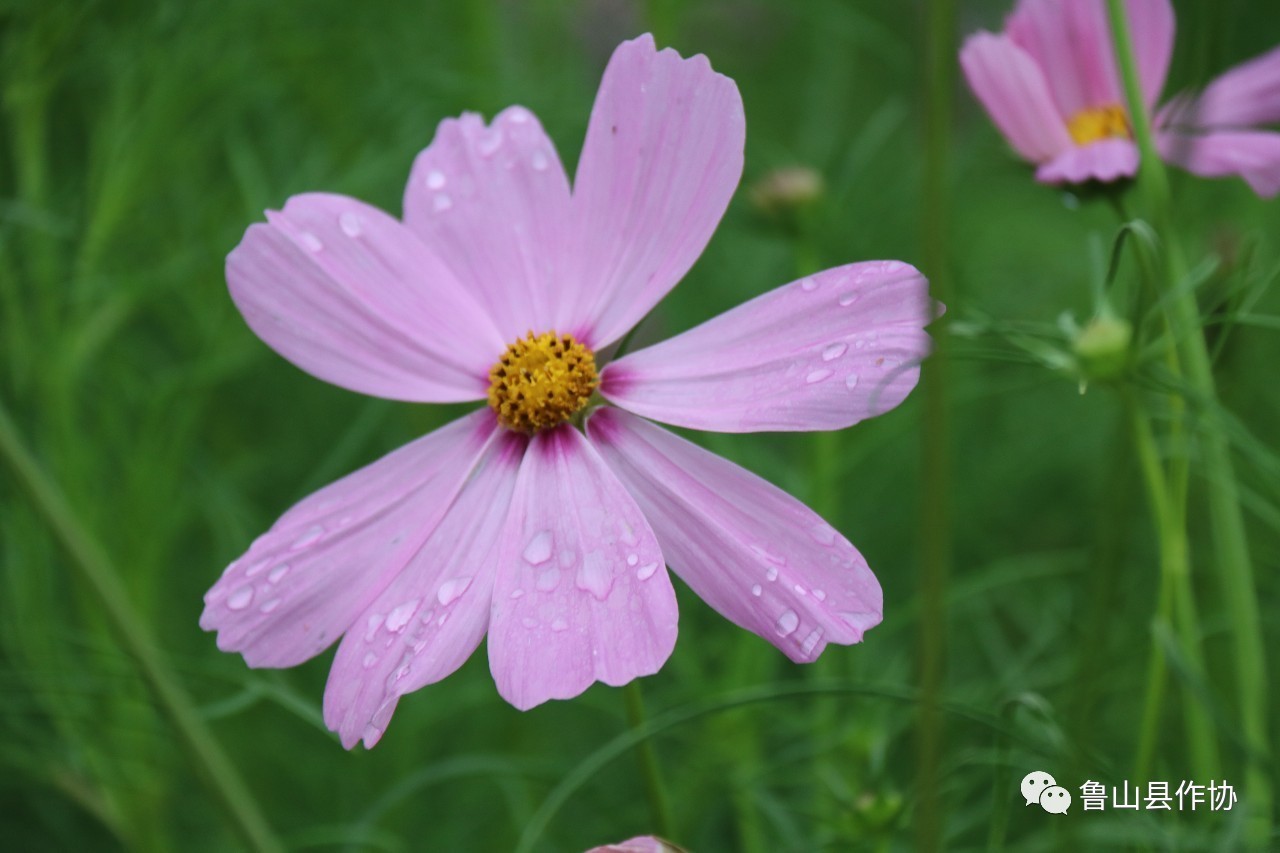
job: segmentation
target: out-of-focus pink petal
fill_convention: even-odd
[[[629,355],[607,366],[602,375],[601,393],[617,405],[650,418],[684,427],[727,432],[820,430],[842,428],[897,406],[917,383],[920,363],[931,347],[923,327],[938,314],[922,274],[906,263],[888,261],[858,263],[818,273],[760,296],[671,339]]]
[[[614,844],[591,848],[585,853],[673,853],[679,849],[653,836],[639,836]]]
[[[344,747],[349,749],[362,739],[366,748],[371,748],[383,734],[400,697],[446,677],[462,665],[479,644],[486,632],[499,543],[526,438],[504,430],[495,438],[443,519],[399,574],[362,613],[339,645],[324,694],[325,723],[340,735]]]
[[[1259,196],[1270,198],[1280,192],[1280,133],[1268,131],[1240,131],[1218,131],[1199,134],[1185,134],[1165,132],[1158,135],[1157,142],[1162,158],[1203,177],[1221,177],[1239,174]]]
[[[1042,165],[1037,169],[1036,179],[1044,183],[1080,183],[1092,180],[1107,182],[1134,175],[1138,167],[1139,156],[1137,146],[1128,139],[1111,138],[1098,141],[1082,147],[1073,147],[1053,160]]]
[[[442,121],[431,144],[417,157],[404,195],[405,223],[441,258],[490,313],[505,345],[529,331],[551,331],[564,275],[561,265],[569,219],[569,185],[554,146],[530,111],[518,105],[501,112],[487,128],[478,114]],[[486,369],[502,354],[501,346],[491,354]]]
[[[671,49],[657,52],[651,35],[620,44],[608,64],[596,99],[575,180],[572,205],[575,234],[571,270],[563,285],[556,330],[575,334],[596,350],[617,339],[639,321],[685,274],[704,249],[729,202],[741,176],[745,139],[745,120],[741,99],[734,81],[714,72],[704,55],[684,59]]]
[[[550,699],[573,698],[597,680],[616,687],[658,670],[673,650],[677,632],[676,600],[656,538],[636,503],[577,429],[565,426],[534,437],[521,465],[509,519],[504,532],[492,602],[488,646],[491,668],[500,694],[522,711]]]
[[[504,346],[491,322],[448,269],[401,223],[375,208],[343,196],[315,193],[291,197],[281,212],[267,212],[269,223],[252,225],[227,259],[226,274],[231,295],[253,332],[289,361],[321,379],[363,393],[400,400],[441,402],[475,400],[485,397],[488,370]]]
[[[1180,95],[1160,112],[1159,125],[1173,129],[1244,129],[1260,125],[1280,123],[1280,46],[1264,54],[1232,68],[1213,80],[1198,96]]]
[[[1126,13],[1136,61],[1140,84],[1144,95],[1145,105],[1149,111],[1155,107],[1165,83],[1175,41],[1176,22],[1174,10],[1169,0],[1127,0]]]
[[[493,413],[486,408],[423,437],[307,497],[289,510],[234,563],[206,594],[200,627],[218,632],[217,644],[221,650],[240,652],[252,667],[289,667],[309,659],[334,642],[413,557],[449,507],[497,427]]]
[[[1044,162],[1072,146],[1064,118],[1059,113],[1049,93],[1044,74],[1027,53],[1005,36],[981,32],[967,38],[959,60],[969,85],[993,121],[1019,154],[1031,162]]]
[[[770,641],[796,663],[815,660],[828,642],[853,644],[882,619],[882,588],[855,547],[805,505],[755,475],[644,420],[615,408],[600,408],[588,420],[588,434],[649,519],[671,568],[700,596],[728,619]]]

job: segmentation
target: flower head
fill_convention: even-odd
[[[816,514],[771,484],[645,420],[727,432],[840,428],[895,407],[914,386],[929,343],[923,327],[937,312],[921,274],[902,262],[872,262],[836,268],[777,289],[667,341],[605,364],[602,355],[679,281],[709,241],[741,175],[745,127],[738,89],[701,56],[685,59],[646,36],[619,46],[605,71],[572,190],[553,146],[529,110],[512,106],[487,125],[475,114],[446,120],[413,166],[400,221],[354,199],[324,194],[299,195],[249,229],[226,263],[230,293],[252,329],[278,353],[319,378],[366,394],[420,402],[485,401],[489,404],[298,502],[231,565],[208,593],[201,625],[254,667],[291,667],[341,639],[324,698],[324,719],[347,747],[379,740],[400,696],[450,675],[488,637],[488,656],[499,693],[519,709],[579,694],[596,680],[617,686],[660,669],[675,644],[678,615],[668,565],[714,608],[799,661],[813,661],[828,643],[852,644],[881,619],[881,588],[855,547]]]
[[[1019,0],[1002,33],[979,32],[967,39],[959,58],[970,87],[1017,153],[1037,166],[1037,179],[1049,183],[1107,182],[1135,174],[1139,157],[1114,56],[1105,0]],[[1242,176],[1259,195],[1270,196],[1280,192],[1280,134],[1258,128],[1280,122],[1280,48],[1232,69],[1209,84],[1198,96],[1184,93],[1157,110],[1173,48],[1175,25],[1174,12],[1168,0],[1125,0],[1145,109],[1152,111],[1160,157],[1203,177]]]

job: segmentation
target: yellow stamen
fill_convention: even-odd
[[[1126,110],[1120,103],[1105,106],[1082,109],[1068,121],[1068,131],[1077,145],[1086,145],[1103,139],[1112,138],[1132,139],[1132,135]]]
[[[490,371],[489,404],[496,413],[501,424],[515,431],[530,434],[559,425],[581,411],[599,383],[594,354],[571,336],[549,332],[536,336],[530,330],[526,337],[513,342]]]

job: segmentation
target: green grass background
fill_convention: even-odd
[[[701,261],[644,325],[641,335],[660,339],[792,279],[807,253],[822,266],[886,257],[924,265],[924,3],[822,0],[341,3],[4,0],[0,23],[0,402],[40,472],[66,499],[61,535],[12,466],[0,466],[0,847],[12,850],[228,850],[244,844],[68,546],[100,550],[121,581],[127,601],[285,846],[294,850],[512,850],[551,790],[627,728],[621,692],[604,687],[521,714],[498,698],[481,652],[457,674],[402,701],[385,738],[373,751],[344,752],[319,718],[330,653],[289,671],[252,671],[197,627],[202,595],[227,564],[296,499],[463,411],[372,400],[321,383],[284,362],[250,333],[226,294],[222,261],[247,226],[294,193],[320,189],[351,194],[397,213],[409,166],[443,117],[520,103],[536,112],[572,170],[602,67],[617,42],[648,30],[686,55],[703,52],[741,87],[749,123],[744,188],[776,167],[802,163],[821,172],[828,188],[800,239],[759,214],[740,190]],[[731,626],[680,585],[681,637],[667,666],[642,682],[649,714],[706,708],[654,735],[678,841],[696,851],[913,850],[922,821],[938,821],[944,849],[1232,849],[1240,827],[1231,814],[1073,811],[1061,819],[1023,805],[1015,790],[1024,772],[1044,768],[1075,792],[1086,777],[1118,785],[1131,776],[1157,582],[1152,532],[1115,391],[1047,367],[1010,338],[1065,352],[1058,316],[1090,317],[1118,222],[1108,205],[1035,184],[956,78],[943,214],[956,336],[947,381],[953,529],[920,513],[922,398],[825,441],[806,436],[700,435],[697,440],[818,506],[866,555],[885,588],[885,620],[859,647],[830,647],[816,668],[794,667],[764,641]],[[1210,326],[1223,401],[1233,413],[1265,630],[1274,649],[1278,616],[1280,301],[1268,286],[1280,261],[1280,210],[1234,180],[1208,182],[1175,175],[1180,233],[1193,259],[1218,258],[1201,300],[1240,324]],[[583,777],[537,839],[535,850],[573,851],[653,829],[635,757],[627,750]],[[1266,0],[1180,2],[1174,85],[1192,85],[1280,41],[1280,21]],[[1193,565],[1210,669],[1201,693],[1218,725],[1228,782],[1242,778],[1224,612],[1212,575],[1199,483],[1192,482]],[[917,759],[919,651],[930,641],[945,649],[938,785],[922,788]],[[1192,778],[1179,720],[1182,672],[1175,663],[1153,779]],[[921,623],[921,549],[941,536],[952,564],[944,618]],[[956,35],[1000,25],[1006,2],[958,2]],[[722,711],[747,689],[757,701]]]

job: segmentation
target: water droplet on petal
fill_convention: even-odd
[[[377,662],[378,656],[373,652],[367,652],[364,657],[362,663],[364,669],[369,669]]]
[[[779,636],[788,636],[796,630],[799,624],[799,616],[792,610],[786,610],[778,619],[775,626]]]
[[[812,292],[817,288],[818,284],[814,278],[810,277],[807,277],[801,280],[800,285],[803,290],[807,292]]]
[[[304,248],[312,252],[320,252],[323,248],[323,242],[314,234],[308,231],[304,231],[300,233],[298,238]]]
[[[367,622],[366,630],[364,638],[366,643],[371,642],[382,625],[384,619],[384,615],[379,613],[374,613],[369,616]]]
[[[437,595],[437,599],[442,606],[446,606],[450,604],[463,594],[470,585],[472,578],[453,578],[445,581],[438,590]]]
[[[847,344],[841,342],[837,342],[828,346],[823,350],[822,357],[824,361],[831,361],[837,359],[846,352],[848,348]]]
[[[766,573],[766,577],[768,581],[772,582],[776,581],[778,576],[778,572],[777,568],[769,567]]]
[[[638,541],[633,528],[625,519],[619,520],[619,531],[622,543],[629,545],[635,545]]]
[[[847,307],[853,304],[858,298],[857,293],[852,291],[841,295],[838,299],[838,304],[842,307]]]
[[[512,599],[517,599],[523,596],[526,592],[522,589],[518,588],[511,592],[510,597]]]
[[[810,372],[806,377],[806,383],[813,384],[823,381],[833,375],[833,371],[829,369],[819,369]]]
[[[452,206],[452,200],[448,194],[441,192],[434,196],[433,201],[433,208],[434,212],[439,213],[449,210]]]
[[[339,224],[342,231],[349,237],[355,238],[362,233],[362,229],[360,221],[356,214],[349,212],[344,212],[339,217]]]
[[[639,567],[636,572],[637,580],[644,581],[652,577],[659,567],[659,562],[652,562]]]
[[[758,597],[762,596],[762,585],[756,584],[751,587],[751,592],[753,596]]]
[[[607,561],[599,551],[593,551],[584,555],[583,563],[576,576],[576,583],[577,587],[591,592],[593,596],[599,600],[605,600],[608,596],[613,584],[612,574]]]
[[[528,122],[530,118],[528,111],[522,108],[516,107],[508,110],[508,117],[510,122],[518,124],[522,124]]]
[[[228,608],[236,611],[241,610],[249,606],[253,599],[254,595],[254,588],[250,585],[246,585],[241,587],[229,596],[226,603]]]
[[[855,373],[850,373],[845,379],[845,384],[848,389],[852,390],[857,386],[859,379],[858,375]]]
[[[814,650],[823,636],[823,632],[821,628],[816,628],[807,635],[802,644],[801,649],[802,654],[809,656]]]
[[[551,623],[551,629],[556,632],[562,632],[568,628],[568,624],[566,620],[558,618]]]
[[[444,187],[446,183],[446,176],[439,170],[433,169],[428,172],[426,179],[426,185],[429,189],[438,190]]]
[[[259,611],[264,614],[268,614],[278,608],[281,603],[281,598],[274,598],[267,601],[260,606]]]
[[[528,543],[523,553],[523,558],[532,565],[539,565],[547,561],[552,553],[553,538],[550,530],[544,530],[534,535]]]
[[[503,141],[503,136],[502,131],[496,128],[492,128],[483,132],[477,141],[476,146],[477,151],[484,157],[492,156],[500,147]]]
[[[532,155],[531,160],[531,164],[534,170],[539,171],[545,171],[549,165],[549,159],[546,153],[539,148]]]
[[[296,550],[304,548],[320,540],[324,533],[324,528],[318,525],[313,525],[292,543],[291,549]]]
[[[391,611],[386,618],[385,625],[388,631],[398,633],[409,623],[420,602],[418,598],[401,604]]]
[[[829,525],[824,522],[820,522],[810,527],[810,533],[813,538],[820,543],[829,546],[834,545],[838,536],[837,532]]]
[[[803,596],[807,594],[807,591],[802,585],[796,584],[793,588],[795,592],[799,595]]]
[[[818,589],[814,589],[812,592],[815,598],[819,601],[825,601],[827,596],[824,590]]]
[[[638,562],[638,554],[632,553],[627,556],[626,561],[628,566],[634,567]]]

